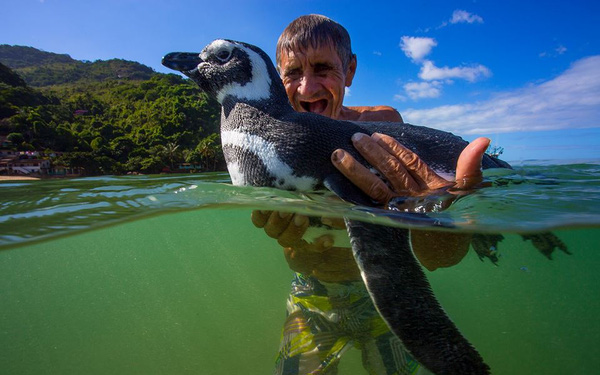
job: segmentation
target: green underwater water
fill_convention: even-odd
[[[0,184],[0,348],[0,374],[270,374],[278,348],[292,274],[277,243],[253,227],[249,219],[252,208],[287,208],[317,214],[336,210],[339,214],[373,217],[373,212],[352,212],[343,204],[321,204],[329,198],[258,189],[232,188],[224,175],[103,178]],[[458,222],[458,230],[492,232],[498,227],[505,236],[499,247],[500,265],[480,261],[472,249],[458,266],[426,273],[442,306],[491,367],[493,374],[595,374],[600,366],[600,274],[600,216],[597,212],[600,193],[600,166],[584,165],[567,168],[555,166],[521,172],[514,176],[490,176],[495,186],[456,202],[441,218]],[[549,261],[517,233],[532,228],[552,231],[566,243],[572,255],[557,251]],[[364,374],[358,350],[350,350],[341,361],[340,375]]]

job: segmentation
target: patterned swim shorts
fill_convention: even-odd
[[[389,329],[377,312],[362,281],[342,283],[326,283],[297,273],[292,283],[292,290],[287,303],[287,316],[283,329],[280,347],[276,362],[275,375],[326,375],[336,374],[339,361],[344,353],[353,346],[361,350],[363,366],[372,375],[394,375],[423,374],[427,373],[410,355],[403,346],[401,342]]]

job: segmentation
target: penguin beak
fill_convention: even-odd
[[[162,65],[174,70],[179,71],[187,75],[191,71],[197,68],[198,65],[203,62],[198,53],[177,52],[173,52],[166,55],[162,58]]]

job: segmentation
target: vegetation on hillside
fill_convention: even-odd
[[[180,163],[190,163],[202,171],[223,169],[224,165],[218,133],[219,106],[208,100],[193,83],[174,74],[160,74],[141,64],[122,60],[83,62],[71,59],[68,55],[59,55],[41,51],[28,47],[17,47],[2,45],[0,51],[0,75],[0,136],[7,136],[16,150],[28,150],[65,152],[55,163],[70,167],[84,167],[87,174],[121,174],[129,172],[157,173],[166,169],[175,170]]]

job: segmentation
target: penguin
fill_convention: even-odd
[[[341,174],[331,163],[330,156],[335,149],[343,148],[367,167],[372,168],[352,146],[351,137],[358,132],[369,134],[380,132],[394,137],[436,171],[454,175],[456,163],[460,153],[468,143],[461,138],[450,133],[410,124],[339,121],[316,114],[296,112],[289,103],[284,87],[273,63],[264,51],[250,44],[218,38],[198,53],[175,52],[164,55],[162,62],[164,66],[179,71],[197,83],[201,89],[221,104],[221,142],[228,169],[233,185],[249,185],[301,191],[328,189],[344,200],[359,205],[375,206],[374,202]],[[490,373],[490,369],[473,345],[464,337],[439,304],[420,265],[412,253],[408,229],[382,226],[350,219],[345,219],[352,250],[364,282],[377,310],[395,335],[399,337],[409,352],[424,366],[435,374],[465,374],[482,375]],[[482,168],[510,168],[509,164],[484,154]]]

